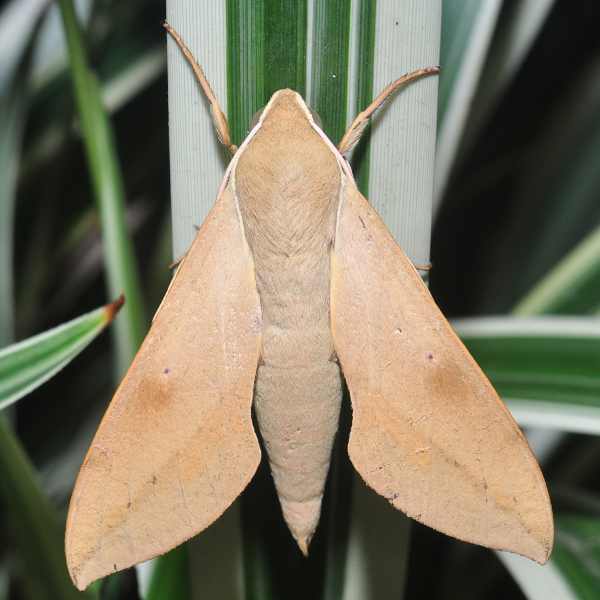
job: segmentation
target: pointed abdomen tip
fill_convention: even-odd
[[[304,556],[304,557],[308,557],[309,551],[310,538],[306,537],[303,538],[297,539],[296,540],[299,548]]]

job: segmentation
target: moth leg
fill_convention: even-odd
[[[185,258],[187,254],[187,253],[185,254],[179,258],[173,261],[168,265],[168,269],[171,270],[178,268]]]
[[[439,73],[439,67],[436,66],[419,69],[404,75],[384,88],[380,93],[366,109],[358,114],[344,135],[338,146],[339,152],[344,155],[354,148],[360,139],[370,119],[373,115],[385,102],[389,100],[396,90],[401,86],[422,77]]]
[[[430,262],[424,265],[420,265],[415,263],[412,263],[416,270],[421,271],[428,273],[432,268],[432,263]]]
[[[237,146],[232,143],[230,131],[227,119],[221,108],[215,95],[201,67],[194,57],[192,53],[175,29],[165,21],[163,26],[167,32],[172,38],[180,49],[190,65],[199,84],[210,105],[212,118],[219,141],[227,148],[232,155],[237,151]]]

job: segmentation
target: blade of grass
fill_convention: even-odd
[[[582,269],[589,272],[589,285],[578,281],[573,289],[567,273],[575,275],[579,268],[574,262],[564,271],[567,254],[576,255],[578,245],[582,248],[598,226],[600,215],[597,199],[600,182],[597,159],[600,148],[600,129],[597,118],[600,107],[600,62],[596,61],[584,69],[563,89],[552,111],[548,113],[547,123],[530,154],[515,192],[515,199],[511,226],[502,240],[497,260],[489,268],[496,274],[486,289],[485,312],[502,312],[521,299],[519,311],[574,313],[591,312],[598,303],[591,256],[580,255]]]
[[[600,324],[598,319],[578,317],[540,317],[536,318],[498,318],[466,319],[453,324],[480,364],[504,396],[513,415],[522,426],[540,427],[559,431],[600,435],[600,386],[598,350],[600,343]],[[598,587],[598,555],[595,542],[599,532],[598,520],[579,516],[572,518],[559,516],[557,520],[557,535],[553,556],[549,564],[541,567],[521,557],[505,553],[497,553],[500,559],[529,598],[543,600],[547,598],[594,598]],[[511,392],[519,393],[525,399],[505,397]],[[555,447],[561,436],[548,440],[551,447]]]
[[[0,409],[4,409],[44,383],[69,363],[95,339],[112,320],[124,302],[121,298],[115,302],[97,309],[52,329],[0,350]]]
[[[145,315],[132,243],[128,235],[125,220],[125,197],[123,180],[117,154],[114,136],[102,99],[101,90],[97,80],[89,65],[79,25],[72,0],[58,0],[67,44],[71,75],[88,165],[101,222],[109,291],[115,295],[123,293],[127,299],[123,316],[117,323],[115,330],[116,353],[115,374],[120,375],[127,369],[142,340],[146,325]]]
[[[109,292],[113,297],[124,293],[127,299],[122,318],[116,323],[115,332],[117,355],[117,372],[122,373],[129,364],[142,339],[145,328],[145,319],[132,245],[127,233],[124,217],[124,189],[111,126],[102,103],[100,91],[96,78],[90,70],[72,0],[59,0],[67,44],[75,95],[92,183],[101,219]]]
[[[500,559],[510,571],[527,597],[532,600],[547,600],[548,598],[564,600],[593,600],[597,598],[600,587],[600,547],[597,542],[600,535],[600,520],[596,517],[579,514],[560,515],[556,520],[556,539],[552,557],[548,565],[540,566],[522,557],[505,553],[498,553]]]
[[[306,85],[306,49],[307,5],[306,0],[281,2],[282,1],[267,0],[265,4],[264,25],[264,62],[265,68],[263,80],[262,99],[265,103],[276,90],[287,88],[294,89],[305,97]]]
[[[36,31],[39,27],[39,18],[44,7],[40,0],[31,0],[24,6],[12,0],[0,13],[0,275],[0,348],[11,342],[13,335],[14,302],[13,241],[15,201],[21,149],[21,145],[26,115],[29,104],[29,84],[31,56],[36,37]]]
[[[16,539],[29,583],[35,591],[35,600],[62,600],[91,599],[97,597],[91,592],[79,593],[73,585],[67,572],[63,546],[63,535],[62,526],[53,508],[41,489],[32,465],[10,429],[5,419],[0,416],[0,496],[7,511],[11,516]]]
[[[256,111],[265,104],[264,94],[264,43],[265,5],[269,0],[228,0],[227,5],[227,110],[234,144],[239,145],[246,135],[252,118]]]
[[[207,104],[189,67],[172,40],[167,40],[169,103],[169,135],[171,202],[173,237],[173,259],[177,260],[186,253],[197,232],[194,226],[200,226],[213,204],[228,160],[215,134]],[[206,5],[185,0],[167,0],[167,20],[180,34],[203,67],[214,91],[224,111],[228,113],[227,75],[226,60],[227,51],[225,38],[226,32],[225,3],[211,2]]]
[[[349,51],[351,4],[349,0],[333,0],[329,2],[316,2],[314,9],[314,26],[312,35],[313,47],[311,51],[312,55],[311,92],[310,105],[320,116],[323,130],[336,144],[341,138],[346,129],[348,101],[348,69],[350,60]]]
[[[453,323],[457,332],[503,398],[520,425],[576,433],[600,434],[600,361],[597,350],[600,345],[600,322],[594,318],[572,317],[535,317],[525,318],[505,317],[458,320]]]
[[[522,427],[533,428],[530,433],[548,433],[547,440],[540,437],[535,439],[536,445],[529,440],[537,457],[541,462],[543,452],[540,452],[536,444],[539,443],[542,449],[552,442],[544,456],[549,454],[563,437],[565,433],[572,433],[594,435],[600,435],[600,407],[597,402],[593,405],[583,403],[579,404],[569,401],[553,400],[549,401],[525,399],[515,397],[505,396],[504,400],[515,419]]]
[[[101,92],[103,105],[109,114],[115,114],[130,101],[140,94],[165,72],[166,62],[162,46],[157,48],[146,49],[137,56],[121,66],[123,67],[101,82]],[[41,131],[37,132],[34,138],[30,143],[21,168],[22,178],[26,178],[44,163],[52,158],[69,137],[72,132],[55,122],[49,122]],[[48,93],[48,89],[55,86],[57,94],[62,92],[62,87],[56,86],[56,82],[63,76],[63,69],[58,69],[47,81],[39,82],[33,82],[33,88],[34,103]]]
[[[584,600],[572,590],[558,568],[553,557],[546,565],[541,566],[526,558],[505,552],[496,552],[497,556],[508,570],[523,592],[528,600],[580,600]],[[556,544],[554,550],[556,553]]]
[[[351,81],[349,89],[350,95],[350,119],[370,104],[378,91],[374,89],[374,63],[377,4],[366,0],[362,0],[359,4],[353,2],[353,8],[351,32],[352,37],[350,43],[350,77],[356,76],[356,82]],[[352,155],[352,167],[357,183],[363,194],[368,196],[370,156],[371,125],[369,124],[357,148]]]
[[[439,206],[458,153],[468,115],[475,95],[501,6],[501,0],[488,0],[484,2],[477,0],[445,0],[443,14],[439,103],[439,122],[438,147],[436,159],[436,177],[434,213]]]
[[[5,514],[12,530],[18,551],[21,569],[24,573],[24,593],[37,600],[93,598],[93,594],[81,594],[72,586],[67,571],[64,556],[60,521],[40,486],[33,468],[4,415],[0,415],[0,496]],[[12,268],[13,220],[15,180],[24,112],[26,104],[25,85],[29,78],[25,68],[23,73],[17,72],[17,82],[12,92],[3,89],[1,118],[3,122],[2,153],[3,182],[0,203],[3,213],[0,219],[3,263],[0,275],[3,292],[2,305],[0,312],[0,342],[3,346],[11,341],[13,316],[12,299]],[[30,38],[23,34],[20,40],[30,47],[36,33]],[[3,42],[20,38],[16,36],[2,36]],[[28,7],[32,8],[36,3],[30,2]],[[16,1],[9,6],[17,6]]]
[[[600,322],[596,318],[573,317],[532,317],[528,318],[500,317],[488,318],[464,319],[453,324],[461,338],[501,395],[507,398],[540,401],[561,405],[570,404],[576,407],[590,406],[600,408]]]
[[[513,310],[514,314],[523,316],[535,314],[572,312],[584,309],[593,310],[600,304],[600,294],[598,294],[598,285],[600,281],[600,227],[598,227],[583,240],[570,252],[546,275],[534,286],[516,306]]]
[[[600,546],[598,542],[600,534],[600,518],[580,515],[567,515],[557,518],[557,541],[554,551],[553,562],[559,570],[579,600],[592,600],[597,597],[600,586]]]
[[[355,477],[352,495],[352,525],[350,532],[349,549],[346,568],[346,583],[343,589],[343,600],[377,600],[381,598],[392,597],[399,600],[404,597],[404,588],[408,570],[411,522],[409,518],[401,514],[382,498],[368,488],[359,477]]]
[[[16,68],[34,29],[38,18],[46,8],[47,0],[12,0],[3,6],[0,12],[0,96],[4,97],[11,84]]]
[[[10,578],[7,566],[5,564],[0,567],[0,600],[9,600]]]
[[[2,273],[2,282],[0,286],[0,347],[4,346],[12,338],[14,325],[13,320],[14,309],[13,268],[14,216],[16,185],[22,135],[24,123],[24,98],[21,90],[0,99],[0,273]]]
[[[465,131],[465,143],[468,147],[502,97],[506,88],[527,56],[553,5],[555,0],[539,0],[535,2],[524,2],[504,3],[502,8],[503,12],[500,19],[490,47],[488,58],[483,69],[481,77]]]
[[[191,596],[188,548],[184,546],[178,551],[169,553],[156,562],[156,566],[153,571],[147,593],[143,596],[145,600],[162,600],[167,598],[170,600],[188,600]]]

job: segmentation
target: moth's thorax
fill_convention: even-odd
[[[258,291],[261,298],[264,328],[263,334],[264,358],[285,364],[308,362],[332,354],[329,327],[329,253],[333,238],[341,183],[341,172],[335,155],[315,130],[298,95],[290,91],[280,92],[268,106],[259,129],[242,152],[232,173],[233,180],[247,239],[255,261]]]
[[[299,103],[301,99],[293,92],[279,92],[275,103],[269,106],[260,128],[240,156],[233,174],[236,192],[250,245],[257,254],[266,251],[287,256],[308,252],[331,240],[340,189],[340,170],[335,156],[316,132]]]

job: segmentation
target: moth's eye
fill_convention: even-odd
[[[255,112],[250,122],[249,131],[250,131],[257,125],[260,118],[264,110],[264,107]]]

